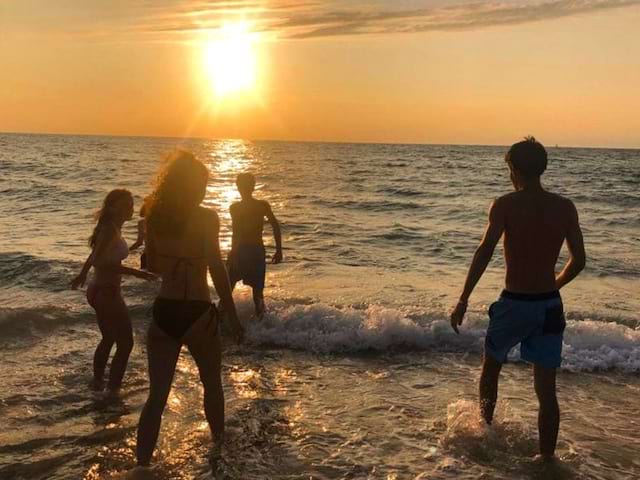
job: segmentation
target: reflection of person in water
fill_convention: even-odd
[[[145,215],[146,208],[144,203],[140,209],[139,214],[140,218],[137,224],[137,238],[135,242],[128,248],[130,252],[135,250],[144,245],[145,241],[145,232],[146,228]],[[146,253],[144,248],[140,256],[140,269],[147,270],[147,264]]]
[[[276,252],[273,256],[272,263],[276,264],[282,262],[282,244],[280,227],[268,201],[254,199],[253,194],[256,182],[254,176],[248,172],[237,175],[236,184],[242,200],[231,205],[230,210],[232,221],[232,245],[228,260],[229,277],[232,289],[238,281],[242,280],[244,284],[252,286],[256,317],[262,318],[265,309],[263,293],[265,283],[266,263],[265,249],[262,236],[263,232],[264,218],[267,218],[272,227],[276,246]]]

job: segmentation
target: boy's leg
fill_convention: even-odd
[[[554,457],[558,434],[560,417],[560,413],[556,395],[556,369],[544,367],[536,364],[534,367],[534,381],[535,389],[539,402],[539,411],[538,420],[540,452],[544,459],[549,460]]]
[[[479,387],[480,407],[481,415],[487,424],[491,425],[497,400],[499,375],[502,367],[502,364],[496,360],[489,354],[485,351],[484,355],[483,364]]]

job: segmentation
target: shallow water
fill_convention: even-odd
[[[225,352],[224,374],[227,403],[227,443],[215,470],[218,477],[243,479],[284,478],[344,479],[351,478],[448,478],[473,479],[588,478],[593,479],[632,478],[640,474],[638,426],[640,381],[636,376],[614,372],[586,373],[561,372],[558,381],[563,417],[558,453],[563,462],[552,477],[532,460],[537,451],[536,406],[529,367],[519,363],[504,368],[495,432],[491,433],[481,426],[475,400],[479,358],[476,354],[415,352],[410,353],[337,355],[228,345]],[[134,468],[135,427],[146,393],[143,335],[145,321],[136,324],[136,343],[122,399],[115,401],[89,391],[91,348],[97,337],[88,318],[86,324],[41,339],[31,350],[21,350],[20,359],[38,358],[36,366],[16,358],[10,365],[12,379],[2,387],[2,416],[6,419],[0,439],[2,458],[12,460],[0,466],[2,478],[105,478]],[[183,351],[163,422],[161,439],[152,478],[169,479],[210,478],[208,430],[201,408],[202,393],[193,359]]]
[[[223,249],[230,245],[228,206],[237,196],[232,182],[237,171],[251,169],[259,176],[258,196],[269,200],[283,225],[286,263],[270,268],[267,283],[269,312],[263,323],[252,322],[248,291],[242,286],[237,292],[242,318],[249,323],[247,344],[226,347],[224,363],[229,439],[215,470],[218,478],[402,479],[407,478],[570,478],[623,479],[640,477],[639,446],[640,340],[640,249],[640,154],[633,150],[552,149],[547,184],[573,198],[581,214],[589,258],[588,270],[563,291],[568,319],[559,389],[563,417],[559,446],[561,465],[550,473],[532,460],[537,450],[536,406],[529,366],[517,363],[504,369],[495,433],[481,428],[475,404],[487,306],[500,291],[502,279],[500,251],[474,295],[461,336],[453,334],[445,321],[481,233],[490,199],[510,189],[501,147],[331,144],[23,135],[0,135],[0,416],[0,479],[106,478],[133,468],[135,427],[147,390],[144,336],[155,286],[127,278],[123,289],[132,314],[136,339],[121,399],[115,401],[89,391],[91,355],[99,338],[94,318],[81,293],[66,289],[86,254],[92,213],[109,187],[124,186],[134,191],[138,206],[163,153],[180,144],[197,152],[213,171],[206,203],[221,213]],[[162,428],[154,478],[209,478],[209,432],[201,410],[201,389],[192,359],[184,353]],[[134,221],[124,228],[128,241],[134,240]]]

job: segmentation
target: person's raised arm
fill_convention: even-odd
[[[135,250],[144,244],[145,238],[145,219],[139,219],[137,226],[137,238],[135,242],[129,247],[129,251]]]
[[[565,266],[556,278],[556,287],[560,289],[573,280],[584,268],[586,264],[586,256],[582,232],[579,224],[578,213],[573,203],[569,201],[569,221],[566,238],[567,245],[570,256],[569,260]]]
[[[266,208],[265,215],[272,227],[273,231],[274,238],[276,245],[276,252],[273,256],[272,261],[275,264],[281,263],[283,258],[282,249],[282,241],[280,224],[276,218],[269,203],[265,201]]]
[[[242,342],[244,335],[244,328],[239,321],[233,299],[227,271],[221,255],[219,243],[219,219],[216,213],[210,210],[210,219],[208,219],[206,244],[209,269],[214,285],[220,299],[223,308],[229,320],[235,338],[238,343]]]
[[[459,300],[450,317],[451,325],[455,332],[459,333],[458,326],[462,324],[463,319],[466,312],[469,298],[472,292],[485,271],[493,255],[496,246],[504,231],[505,224],[503,206],[499,199],[493,202],[489,210],[489,216],[488,223],[483,238],[475,252],[466,279],[462,293]]]

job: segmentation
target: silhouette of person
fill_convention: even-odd
[[[583,239],[575,206],[570,200],[545,190],[540,179],[547,166],[547,154],[545,148],[531,136],[511,147],[505,158],[515,191],[496,199],[490,207],[488,223],[484,236],[474,255],[460,298],[450,317],[452,327],[457,333],[466,312],[469,297],[486,269],[498,241],[504,235],[504,252],[506,263],[506,285],[500,297],[489,309],[490,320],[485,339],[484,358],[479,390],[481,413],[487,424],[491,424],[496,404],[499,374],[510,350],[519,343],[521,347],[521,358],[533,364],[535,390],[539,401],[539,440],[541,458],[546,461],[554,459],[559,425],[559,408],[556,396],[556,370],[560,365],[565,322],[562,302],[559,290],[577,276],[586,263]],[[555,274],[555,267],[562,245],[566,241],[571,258],[559,274]]]
[[[263,291],[264,291],[266,268],[266,256],[262,236],[263,232],[264,218],[266,217],[272,227],[276,246],[276,251],[272,258],[272,263],[277,264],[282,261],[282,243],[280,226],[268,202],[253,197],[256,181],[254,176],[250,173],[242,173],[237,176],[236,184],[242,200],[234,203],[229,207],[232,220],[232,246],[227,260],[232,290],[238,281],[242,280],[244,284],[252,287],[256,317],[262,318],[265,308]]]

